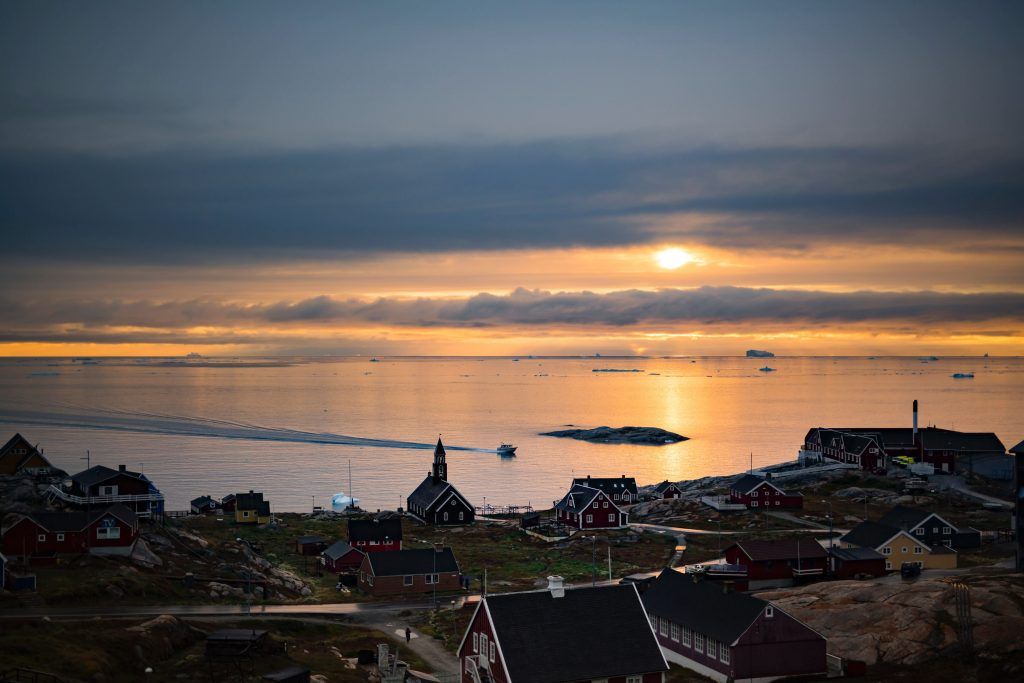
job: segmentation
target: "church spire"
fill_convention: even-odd
[[[442,481],[447,481],[447,476],[446,453],[440,435],[434,450],[434,458],[432,474],[434,484],[436,484]]]

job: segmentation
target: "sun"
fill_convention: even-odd
[[[675,270],[693,261],[694,257],[685,250],[678,248],[666,248],[655,253],[654,257],[659,267],[668,270]]]

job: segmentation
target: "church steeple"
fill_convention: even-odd
[[[440,435],[434,450],[434,457],[432,474],[433,482],[436,484],[442,481],[447,481],[447,475],[446,454]]]

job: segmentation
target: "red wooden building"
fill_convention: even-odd
[[[804,498],[799,494],[788,493],[771,481],[771,479],[747,473],[735,481],[730,488],[730,499],[733,503],[742,504],[751,509],[787,509],[802,508]]]
[[[30,474],[42,474],[50,472],[53,468],[51,464],[37,447],[28,442],[20,433],[15,433],[0,449],[0,475],[7,475],[19,473]]]
[[[682,497],[682,491],[677,484],[666,480],[656,486],[655,493],[658,498],[665,499],[676,499]]]
[[[350,545],[364,552],[376,552],[401,550],[403,534],[401,519],[397,517],[378,519],[352,519],[348,521],[348,541]]]
[[[738,590],[755,590],[763,588],[791,586],[798,582],[823,578],[827,563],[828,552],[814,539],[742,540],[725,549],[725,557],[728,564],[745,567],[745,579],[737,580],[736,585]]]
[[[358,570],[364,558],[364,553],[353,547],[345,541],[337,541],[325,549],[321,554],[321,562],[329,571],[336,572],[346,572]]]
[[[429,548],[388,552],[366,553],[360,565],[358,585],[363,591],[373,596],[427,593],[458,590],[462,588],[459,567],[451,547]]]
[[[77,555],[85,553],[129,555],[139,534],[139,518],[126,506],[118,504],[94,511],[32,513],[21,517],[3,529],[0,533],[5,554],[13,558],[22,558],[33,563],[49,562],[62,555]]]
[[[666,568],[643,594],[643,603],[666,659],[721,683],[744,680],[765,681],[798,676],[825,676],[827,671],[825,638],[789,614],[767,602],[746,594],[723,590],[723,585],[700,580],[699,575],[686,575]]]
[[[555,519],[561,523],[581,529],[596,529],[621,528],[628,525],[628,514],[624,512],[610,499],[609,495],[600,490],[576,483],[560,501],[554,501]]]
[[[561,577],[550,577],[548,590],[488,595],[479,602],[458,649],[463,683],[562,683],[568,681],[604,681],[608,683],[661,683],[668,666],[653,635],[634,585],[621,585],[564,589]]]
[[[833,578],[840,579],[852,579],[868,577],[881,577],[886,575],[886,559],[882,554],[871,548],[862,548],[858,547],[844,548],[836,547],[830,550],[830,573]]]

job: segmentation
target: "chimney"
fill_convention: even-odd
[[[435,552],[439,553],[443,552],[444,548],[443,544],[439,543],[434,543],[434,548]]]
[[[559,576],[548,576],[548,590],[550,591],[553,598],[562,598],[565,594],[565,590],[563,584],[563,577]]]
[[[913,402],[913,440],[916,445],[918,436],[918,401],[915,399]]]
[[[621,478],[624,479],[625,479],[625,474],[621,474]]]
[[[766,471],[765,476],[766,481],[771,481],[772,479],[772,474],[771,472],[767,472]]]
[[[118,466],[119,473],[120,472],[125,472],[126,470],[126,465],[122,464]]]

